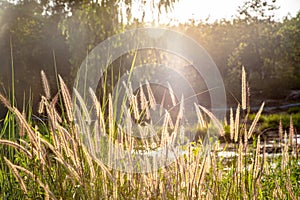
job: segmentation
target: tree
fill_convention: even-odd
[[[277,29],[276,36],[277,42],[281,42],[279,48],[274,52],[274,56],[277,62],[276,69],[276,77],[282,77],[284,82],[289,88],[294,89],[300,89],[300,33],[299,35],[300,27],[300,11],[296,16],[290,19],[286,18],[283,22],[278,30]]]
[[[249,0],[244,3],[244,5],[239,8],[239,14],[238,19],[234,21],[234,25],[238,30],[239,34],[237,47],[232,52],[228,59],[229,72],[229,84],[233,85],[237,84],[232,82],[237,75],[236,73],[242,65],[247,69],[249,76],[249,80],[252,86],[252,92],[257,93],[266,92],[267,86],[273,76],[273,67],[269,59],[276,44],[272,36],[276,31],[278,24],[273,20],[274,14],[271,12],[278,7],[275,6],[275,0],[271,2],[259,0]]]
[[[125,0],[121,1],[113,0],[108,1],[106,0],[100,1],[84,1],[80,3],[70,3],[73,7],[71,16],[67,16],[60,22],[59,26],[67,39],[71,54],[72,54],[71,61],[73,67],[74,67],[73,73],[74,74],[88,52],[94,48],[98,44],[110,36],[124,30],[125,26],[132,28],[135,20],[138,24],[137,19],[132,19],[132,12],[131,8],[133,3],[139,4],[130,0]],[[164,8],[166,10],[170,9],[176,0],[161,0],[157,2],[151,1],[152,8],[160,11]],[[126,13],[121,12],[121,6],[127,7]],[[141,1],[139,6],[146,6],[146,1]],[[59,5],[63,1],[58,1],[57,5]],[[132,24],[123,24],[124,21]],[[142,15],[140,20],[144,20]],[[127,20],[121,20],[125,17]]]
[[[15,71],[15,77],[17,98],[22,103],[23,91],[27,90],[27,97],[29,94],[29,90],[34,91],[35,96],[34,101],[37,102],[42,89],[40,82],[40,73],[41,69],[45,70],[52,85],[55,89],[54,62],[55,62],[59,73],[63,76],[70,86],[74,76],[70,76],[70,71],[76,71],[86,54],[97,44],[124,27],[119,18],[120,14],[120,6],[127,6],[127,11],[123,17],[129,17],[131,13],[132,0],[101,0],[97,1],[85,0],[20,0],[10,4],[9,0],[0,2],[0,61],[0,78],[5,84],[5,90],[9,90],[11,86],[10,82],[11,70],[10,41],[12,42],[13,56]],[[156,4],[152,3],[159,9],[169,9],[176,0],[161,0]],[[141,4],[142,6],[146,3],[142,0]],[[54,60],[53,52],[55,56]]]

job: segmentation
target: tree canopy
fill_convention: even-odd
[[[40,82],[40,69],[47,73],[53,88],[56,83],[54,73],[60,73],[71,87],[76,71],[87,54],[91,50],[98,44],[110,36],[127,29],[143,25],[143,16],[139,19],[133,19],[132,14],[132,4],[136,1],[128,0],[100,0],[96,1],[62,0],[21,0],[17,1],[0,1],[0,81],[8,94],[11,86],[11,79],[12,59],[15,71],[16,95],[21,103],[25,92],[27,97],[32,90],[35,104],[39,99],[39,94],[42,90]],[[248,73],[252,94],[269,98],[283,98],[290,89],[300,89],[300,13],[294,17],[287,17],[282,21],[274,21],[272,11],[276,8],[274,1],[270,3],[260,0],[249,0],[239,8],[239,15],[233,20],[222,20],[211,23],[202,22],[198,24],[192,22],[170,26],[168,28],[180,31],[192,37],[197,41],[208,51],[219,68],[227,88],[229,100],[233,100],[232,96],[238,96],[239,86],[239,75],[241,66],[245,66]],[[164,12],[170,10],[177,0],[162,0],[153,2],[153,8]],[[139,6],[144,7],[147,2],[142,0]],[[274,92],[274,88],[281,90],[280,94]]]

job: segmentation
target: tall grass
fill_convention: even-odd
[[[113,100],[109,94],[107,100],[107,114],[104,113],[104,107],[98,101],[94,93],[90,91],[97,114],[97,119],[91,137],[83,138],[79,131],[92,131],[85,126],[88,115],[79,117],[74,116],[71,96],[62,78],[58,78],[61,100],[58,95],[51,98],[49,85],[45,74],[41,73],[46,95],[41,97],[39,112],[45,114],[47,118],[46,122],[36,124],[27,120],[21,112],[1,94],[0,100],[15,117],[20,137],[0,138],[1,148],[8,146],[14,148],[14,155],[3,154],[0,158],[1,166],[0,171],[1,189],[0,196],[4,199],[297,199],[300,195],[299,183],[300,177],[299,161],[298,154],[299,150],[297,142],[289,143],[288,136],[292,135],[295,130],[291,128],[287,131],[280,127],[278,133],[283,135],[279,142],[280,154],[268,155],[267,150],[266,138],[258,133],[257,124],[263,110],[264,103],[250,124],[249,121],[249,112],[245,111],[247,106],[246,87],[246,73],[243,71],[243,87],[241,109],[239,105],[234,115],[232,108],[230,116],[230,137],[233,143],[213,143],[212,148],[205,148],[203,141],[191,142],[183,147],[182,154],[176,156],[175,161],[163,168],[145,173],[128,173],[111,168],[97,159],[97,151],[101,150],[110,152],[111,148],[103,149],[105,140],[100,140],[97,135],[101,133],[106,135],[110,143],[117,145],[121,149],[133,150],[141,148],[145,150],[156,149],[174,141],[175,134],[180,134],[184,129],[180,126],[181,114],[180,110],[174,125],[170,120],[170,116],[166,113],[163,124],[154,140],[141,139],[135,140],[125,133],[133,130],[129,120],[120,126],[115,122]],[[124,109],[125,118],[129,119],[133,117],[138,120],[141,116],[146,116],[155,99],[145,100],[143,95],[138,96],[133,94],[128,87],[130,107]],[[223,135],[222,124],[206,109],[197,105],[197,114],[200,126],[205,130],[210,126],[204,119],[210,118],[214,123],[218,124],[218,132]],[[81,97],[77,93],[77,100],[83,113],[87,111]],[[235,156],[225,157],[221,153],[226,153],[230,146]],[[56,109],[58,104],[63,106],[65,115],[61,115]],[[142,100],[144,109],[140,111],[138,104],[139,96]],[[149,129],[141,128],[139,133],[146,134]],[[147,91],[152,98],[150,86]],[[74,118],[83,120],[75,123]],[[95,145],[87,146],[85,141]],[[13,123],[9,121],[6,125]]]

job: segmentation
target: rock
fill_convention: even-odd
[[[286,100],[300,101],[300,90],[293,90],[292,91],[291,90],[289,94],[286,98]]]

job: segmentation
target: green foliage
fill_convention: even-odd
[[[276,129],[279,127],[280,119],[282,122],[283,129],[288,131],[288,129],[290,125],[290,117],[292,117],[293,125],[297,130],[300,130],[300,112],[292,112],[295,109],[291,109],[291,113],[291,114],[282,113],[276,114],[269,114],[260,116],[259,121],[260,124],[259,125],[260,130],[269,129]],[[249,119],[253,120],[255,116],[256,115],[252,114],[249,117]]]
[[[223,20],[210,24],[203,22],[196,24],[181,24],[173,29],[182,31],[186,34],[191,36],[209,52],[219,69],[223,77],[228,94],[228,99],[230,103],[235,103],[240,91],[240,80],[235,77],[240,77],[240,69],[243,65],[247,71],[247,75],[251,89],[251,97],[254,99],[272,98],[277,99],[284,99],[291,89],[299,89],[300,72],[299,65],[299,46],[300,41],[299,37],[300,13],[294,17],[288,17],[281,22],[275,21],[271,15],[260,16],[260,10],[257,14],[253,13],[249,17],[241,16],[237,19],[230,21]],[[263,6],[261,2],[262,10],[269,6]],[[274,91],[275,87],[280,93]],[[250,1],[253,3],[261,1]],[[253,8],[257,8],[254,4]]]
[[[44,69],[49,76],[50,82],[53,88],[55,81],[55,74],[53,68],[53,62],[57,65],[58,73],[62,75],[70,87],[73,83],[74,77],[81,63],[89,51],[106,38],[125,29],[142,27],[143,23],[133,19],[130,6],[133,1],[118,1],[114,0],[106,1],[80,1],[74,0],[68,1],[62,0],[48,1],[18,1],[15,5],[2,0],[0,11],[0,48],[1,72],[0,78],[6,89],[11,88],[10,75],[10,46],[9,42],[11,37],[14,51],[14,58],[16,69],[16,93],[17,99],[22,99],[24,90],[29,97],[29,86],[34,92],[33,104],[37,105],[39,94],[42,90],[39,77],[40,70]],[[290,89],[299,89],[300,81],[299,46],[300,38],[298,33],[300,28],[300,13],[294,17],[287,17],[281,22],[273,21],[272,10],[276,9],[273,2],[268,2],[256,0],[250,0],[240,7],[238,16],[232,21],[221,20],[211,24],[203,22],[198,24],[194,21],[190,23],[182,24],[170,28],[181,31],[192,37],[208,51],[219,68],[224,80],[228,93],[229,102],[234,102],[240,91],[240,83],[238,79],[240,66],[244,65],[247,71],[253,98],[284,98]],[[156,9],[163,10],[170,10],[175,0],[159,1]],[[128,24],[120,19],[120,6],[123,2],[128,9],[123,18],[127,18]],[[118,62],[113,65],[122,67],[121,73],[127,70],[125,66],[130,64],[122,58],[123,65]],[[149,58],[150,59],[159,59],[162,55]],[[281,93],[275,93],[273,88],[277,88]],[[132,55],[126,55],[128,60],[132,59]],[[145,6],[142,1],[141,8]]]
[[[102,41],[124,29],[124,21],[119,18],[128,18],[127,21],[134,22],[131,18],[131,0],[101,0],[97,1],[59,0],[46,0],[16,1],[12,4],[9,0],[0,2],[0,79],[4,84],[6,91],[11,87],[11,82],[9,78],[11,73],[10,60],[10,38],[12,42],[14,51],[14,60],[16,68],[16,95],[18,100],[22,99],[24,91],[28,97],[30,89],[34,92],[33,102],[36,107],[39,100],[39,95],[42,91],[39,74],[42,69],[48,74],[52,88],[55,88],[55,71],[52,66],[57,65],[57,73],[61,74],[67,82],[68,87],[72,85],[77,71],[83,59],[91,49]],[[162,12],[164,10],[168,11],[177,0],[160,0],[154,9],[157,9]],[[124,5],[127,9],[126,13],[122,16],[120,6]],[[141,8],[145,7],[146,1],[139,2]]]
[[[300,113],[300,107],[292,107],[288,109],[287,113],[290,114],[295,114]]]

